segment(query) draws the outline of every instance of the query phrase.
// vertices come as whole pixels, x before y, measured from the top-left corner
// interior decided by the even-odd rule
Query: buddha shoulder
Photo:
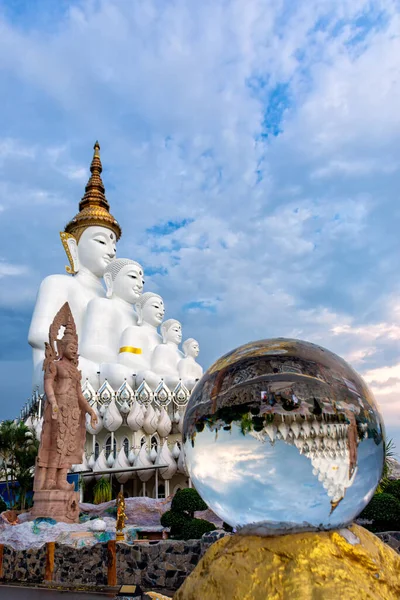
[[[39,292],[41,294],[53,292],[60,294],[68,290],[74,289],[76,286],[76,282],[71,275],[55,274],[48,276],[44,278],[40,285]]]

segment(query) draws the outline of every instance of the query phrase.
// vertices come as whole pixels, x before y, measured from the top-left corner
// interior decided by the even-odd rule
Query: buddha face
[[[113,282],[113,294],[131,304],[135,304],[138,300],[143,292],[144,278],[143,279],[144,274],[142,268],[138,265],[132,264],[128,264],[120,270]]]
[[[181,344],[182,338],[182,328],[180,323],[176,322],[175,323],[171,325],[166,333],[166,340],[167,342],[171,342],[177,345]]]
[[[96,226],[90,226],[81,235],[78,245],[79,266],[85,268],[99,278],[103,276],[106,267],[116,255],[116,234],[107,228]]]
[[[186,347],[186,352],[188,357],[189,356],[195,358],[199,355],[199,351],[200,351],[198,342],[194,340]]]
[[[165,309],[164,304],[162,299],[156,296],[154,296],[147,301],[143,307],[141,311],[142,320],[147,323],[157,328],[162,322],[165,314]]]

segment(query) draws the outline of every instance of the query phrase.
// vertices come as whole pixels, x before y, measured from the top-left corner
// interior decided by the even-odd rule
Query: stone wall
[[[53,547],[54,558],[49,559],[49,543],[39,549],[16,551],[6,546],[3,547],[3,560],[0,569],[3,581],[15,581],[31,583],[41,583],[45,581],[46,566],[49,573],[49,561],[51,575],[48,579],[55,583],[73,586],[98,586],[115,585],[115,575],[117,584],[139,584],[144,589],[164,589],[172,592],[178,589],[197,564],[205,552],[214,540],[192,540],[188,541],[160,540],[132,544],[118,543],[113,546],[108,543],[98,544],[89,548],[76,549],[56,543]],[[114,582],[110,582],[110,572],[114,567]],[[111,555],[113,547],[115,547],[114,561]]]

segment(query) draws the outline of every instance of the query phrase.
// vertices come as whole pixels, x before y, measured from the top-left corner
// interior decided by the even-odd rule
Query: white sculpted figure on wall
[[[84,319],[82,336],[81,355],[87,360],[92,362],[94,370],[83,371],[83,377],[87,377],[95,388],[96,381],[92,382],[95,373],[100,369],[101,382],[107,377],[107,365],[118,362],[118,357],[120,337],[126,328],[136,324],[137,318],[134,308],[142,293],[144,284],[143,269],[139,263],[130,259],[121,258],[112,261],[105,270],[104,279],[107,290],[106,298],[95,298],[88,305]]]
[[[70,263],[66,269],[69,275],[50,275],[43,280],[39,290],[29,331],[28,340],[33,349],[33,385],[43,391],[43,377],[42,368],[44,357],[44,344],[47,339],[49,327],[58,311],[65,302],[69,303],[76,325],[78,336],[80,337],[85,310],[89,302],[94,298],[104,297],[105,293],[102,284],[102,277],[107,266],[116,255],[116,243],[121,235],[120,226],[109,211],[109,205],[106,199],[104,186],[100,176],[102,169],[99,151],[101,146],[96,142],[94,149],[94,154],[90,169],[91,175],[79,206],[80,211],[67,225],[61,235],[62,241]]]
[[[179,376],[186,388],[190,391],[192,390],[197,382],[203,376],[203,369],[195,360],[199,354],[199,344],[194,338],[188,338],[183,344],[183,349],[185,357],[178,362],[178,370]]]
[[[163,343],[156,346],[153,352],[151,360],[151,370],[144,371],[137,374],[136,381],[138,387],[144,379],[153,391],[163,378],[165,383],[172,391],[179,381],[178,364],[183,357],[182,353],[178,347],[182,339],[182,330],[181,323],[174,319],[169,319],[161,325],[161,331]]]

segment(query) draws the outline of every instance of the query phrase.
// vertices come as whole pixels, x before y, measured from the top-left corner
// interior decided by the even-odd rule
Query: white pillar
[[[155,498],[158,499],[158,469],[155,469]]]
[[[188,487],[191,488],[192,488],[192,482],[190,477],[189,476],[188,483]]]
[[[164,481],[165,487],[165,498],[167,498],[170,494],[170,480],[166,480]]]
[[[146,482],[143,482],[142,485],[143,493],[143,497],[147,496],[146,495]]]

